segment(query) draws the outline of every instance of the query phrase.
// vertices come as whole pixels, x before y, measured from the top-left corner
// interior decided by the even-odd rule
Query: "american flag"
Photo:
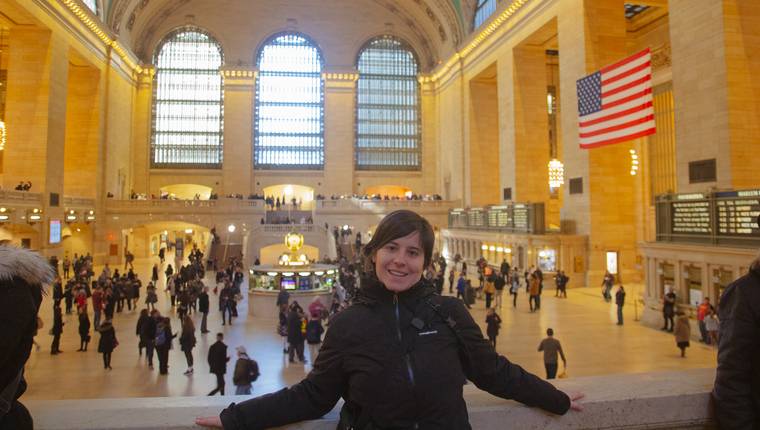
[[[579,120],[579,140],[581,149],[589,149],[631,140],[652,134],[656,132],[652,100],[651,77],[651,50],[647,49],[604,68],[577,81]]]

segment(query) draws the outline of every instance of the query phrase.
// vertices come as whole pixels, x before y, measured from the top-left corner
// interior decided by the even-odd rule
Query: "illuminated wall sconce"
[[[8,208],[4,207],[0,207],[0,223],[9,221],[10,219],[10,214]]]
[[[481,246],[481,250],[485,251],[488,250],[488,245],[484,244]]]
[[[70,209],[72,210],[67,211],[65,217],[66,222],[69,223],[76,222],[78,218],[78,216],[74,209]]]
[[[639,168],[639,158],[636,150],[634,149],[630,149],[631,163],[630,175],[632,176],[636,176],[638,172]]]
[[[38,209],[39,208],[35,208],[27,213],[27,221],[31,224],[33,224],[42,220],[42,210]]]
[[[95,220],[96,219],[94,210],[90,210],[86,213],[85,217],[85,221],[89,223],[90,222],[94,222]]]
[[[492,245],[488,247],[488,250],[492,252],[496,251],[496,247]]]
[[[496,252],[501,253],[505,252],[504,251],[504,248],[500,246],[498,247],[496,247]]]
[[[557,159],[553,159],[548,163],[549,186],[552,190],[558,188],[564,184],[564,166],[562,162]]]
[[[185,233],[188,234],[193,234],[193,229],[187,228],[189,229],[185,229]]]

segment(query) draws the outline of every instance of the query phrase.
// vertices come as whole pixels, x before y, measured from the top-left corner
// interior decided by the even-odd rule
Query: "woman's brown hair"
[[[424,258],[424,267],[428,267],[431,263],[435,239],[435,235],[432,227],[428,221],[417,213],[407,210],[397,210],[385,216],[380,222],[369,243],[365,245],[362,252],[363,254],[365,271],[369,273],[374,273],[374,265],[371,259],[378,250],[393,240],[407,236],[415,232],[419,233],[420,241],[422,247]]]

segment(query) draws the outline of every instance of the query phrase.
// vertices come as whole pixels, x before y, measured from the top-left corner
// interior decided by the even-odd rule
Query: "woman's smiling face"
[[[408,290],[421,279],[424,263],[424,253],[421,244],[419,232],[414,232],[406,236],[392,240],[376,251],[374,259],[376,276],[388,291],[398,293]]]

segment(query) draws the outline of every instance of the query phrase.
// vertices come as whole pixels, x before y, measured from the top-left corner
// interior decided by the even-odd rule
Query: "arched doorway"
[[[207,186],[195,184],[172,184],[160,188],[160,194],[162,198],[185,200],[209,200],[213,188]]]

